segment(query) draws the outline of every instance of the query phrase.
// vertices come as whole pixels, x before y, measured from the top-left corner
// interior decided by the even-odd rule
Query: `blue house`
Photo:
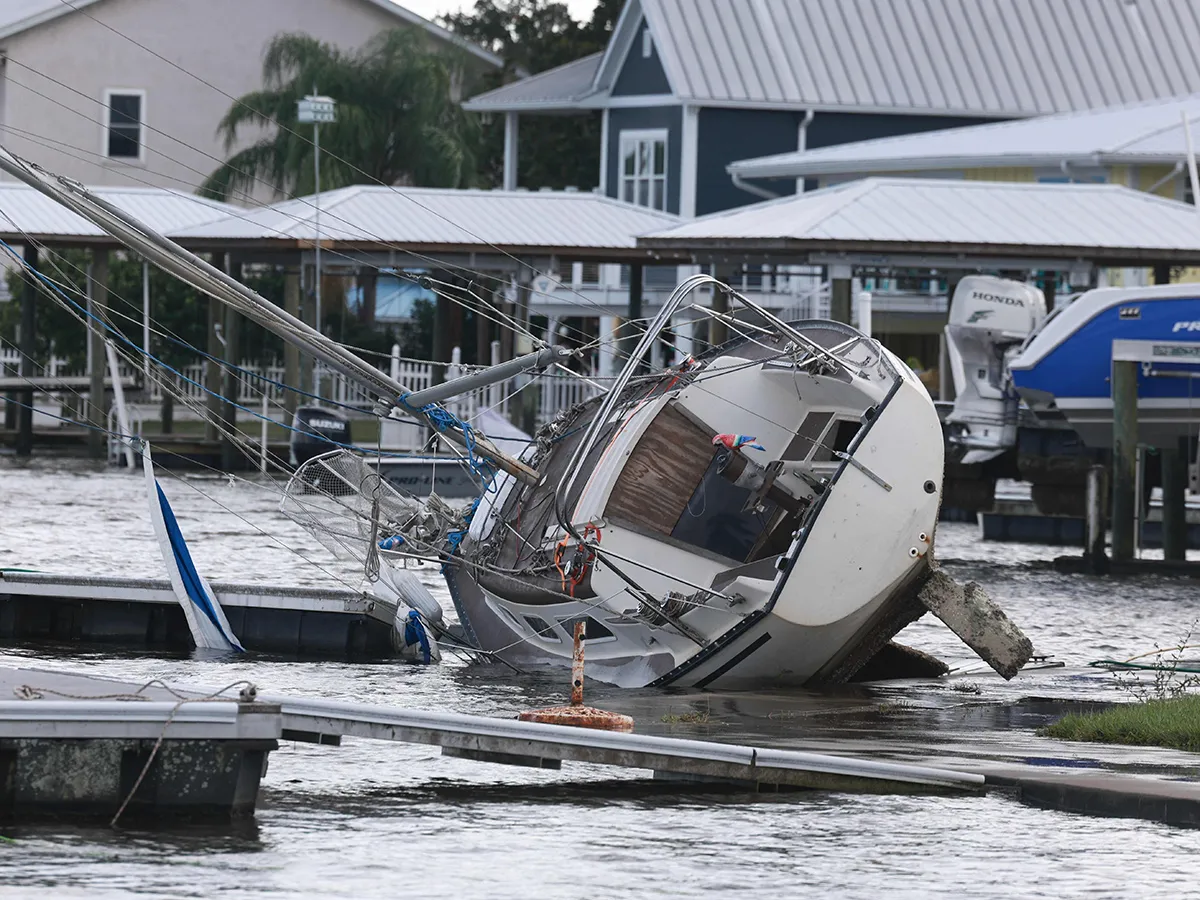
[[[731,176],[726,167],[738,160],[983,122],[1102,107],[1200,91],[1200,72],[1191,49],[1200,38],[1194,0],[902,0],[628,0],[605,51],[471,98],[466,109],[506,116],[505,188],[516,185],[516,137],[520,116],[603,111],[600,190],[613,197],[691,218],[797,190],[777,181],[765,186]]]

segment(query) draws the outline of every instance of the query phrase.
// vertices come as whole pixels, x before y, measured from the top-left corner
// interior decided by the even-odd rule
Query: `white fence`
[[[456,417],[470,422],[488,408],[507,418],[516,411],[514,398],[527,391],[538,394],[534,418],[538,426],[554,418],[558,412],[594,396],[600,390],[586,381],[565,374],[536,377],[517,377],[461,395],[444,404]],[[155,417],[148,407],[162,403],[165,382],[175,385],[173,393],[184,401],[184,409],[177,410],[176,417],[188,418],[187,406],[203,409],[206,404],[206,362],[179,367],[178,375],[159,368],[142,393],[129,398],[140,411],[140,419]],[[236,375],[238,404],[257,410],[267,394],[269,408],[277,412],[285,401],[285,369],[276,364],[264,366],[248,361],[241,364]],[[321,395],[324,400],[369,411],[374,403],[373,395],[340,374],[324,369],[321,373]],[[401,357],[398,345],[392,351],[389,368],[391,376],[414,392],[433,385],[435,364]],[[37,391],[37,406],[58,413],[62,411],[61,401],[69,400],[73,409],[81,418],[86,408],[85,390],[78,392],[65,388],[61,391]],[[65,358],[53,357],[46,366],[35,366],[36,374],[53,378],[86,375],[86,370],[72,370]],[[20,355],[14,348],[0,350],[0,373],[18,376]],[[462,365],[460,349],[455,347],[451,362],[446,365],[445,380],[452,379],[481,367]],[[140,372],[122,363],[120,370],[122,377],[137,378]],[[55,423],[51,420],[38,417],[38,427]],[[499,345],[493,348],[493,360],[498,363]]]

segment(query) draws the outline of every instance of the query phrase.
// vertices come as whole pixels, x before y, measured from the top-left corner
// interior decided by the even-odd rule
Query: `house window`
[[[141,91],[106,91],[107,125],[105,147],[106,156],[112,159],[127,160],[139,160],[143,158],[143,146],[142,135],[145,93]]]
[[[666,130],[640,131],[622,131],[620,138],[621,175],[620,180],[620,200],[642,206],[664,211],[666,204],[666,166],[667,134]]]

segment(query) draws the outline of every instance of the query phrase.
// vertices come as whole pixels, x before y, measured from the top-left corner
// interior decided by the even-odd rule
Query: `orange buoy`
[[[518,720],[533,722],[626,732],[632,732],[634,724],[632,717],[583,705],[584,653],[585,621],[581,620],[575,623],[574,635],[571,702],[569,706],[561,706],[523,712],[518,715]]]

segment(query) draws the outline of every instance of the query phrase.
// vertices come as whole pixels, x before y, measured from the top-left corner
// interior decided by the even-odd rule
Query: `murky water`
[[[1137,821],[1094,819],[1027,808],[1003,797],[868,797],[823,794],[707,795],[667,790],[632,773],[574,763],[554,772],[485,765],[442,757],[431,747],[346,740],[340,748],[285,744],[272,755],[256,821],[244,828],[117,832],[59,827],[22,828],[0,845],[0,897],[394,897],[403,895],[542,898],[662,896],[991,897],[1117,897],[1185,894],[1193,888],[1195,834]],[[1061,548],[978,543],[974,527],[947,524],[938,533],[938,552],[958,577],[978,580],[1045,652],[1073,667],[1101,657],[1127,656],[1182,637],[1200,612],[1194,583],[1169,579],[1102,580],[1056,575],[1047,564]],[[0,663],[81,669],[136,680],[156,677],[216,685],[248,677],[265,689],[494,715],[562,700],[560,677],[520,678],[450,662],[440,668],[244,660],[218,661],[0,647]],[[135,476],[44,464],[22,469],[0,461],[0,565],[97,574],[162,575],[158,554],[145,514],[144,482]],[[276,512],[279,486],[213,478],[164,476],[163,482],[200,569],[212,579],[357,587],[361,576]],[[754,712],[798,703],[842,702],[819,697],[757,696],[747,703],[726,695],[713,700],[721,728],[679,730],[688,736],[784,743],[811,735],[812,720]],[[620,694],[596,688],[606,705],[637,712],[643,730],[668,730],[658,713],[697,702],[696,695]],[[921,620],[900,639],[970,670],[974,660],[939,623]],[[1006,685],[981,676],[982,700],[1045,692],[1036,680]],[[934,696],[928,686],[854,689],[854,697]],[[1101,694],[1112,687],[1093,677],[1079,689]],[[422,577],[449,603],[432,567]]]

